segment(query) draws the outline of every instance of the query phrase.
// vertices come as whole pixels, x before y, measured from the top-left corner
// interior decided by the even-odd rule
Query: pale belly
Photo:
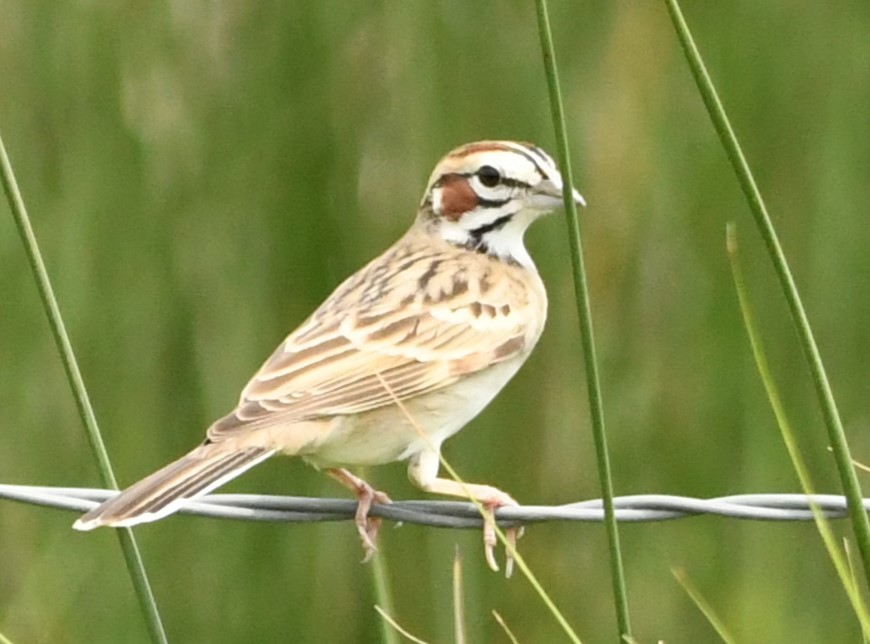
[[[359,465],[377,465],[407,459],[430,446],[437,451],[443,441],[457,432],[483,410],[518,370],[527,356],[521,356],[482,371],[446,388],[405,401],[404,406],[406,413],[397,406],[393,405],[354,416],[344,416],[335,419],[331,427],[312,451],[303,454],[303,458],[318,468],[328,468]]]

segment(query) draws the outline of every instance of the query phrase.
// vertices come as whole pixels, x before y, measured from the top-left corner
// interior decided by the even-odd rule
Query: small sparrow
[[[243,390],[236,409],[211,425],[203,444],[80,517],[73,527],[82,531],[104,526],[122,527],[157,520],[179,510],[185,501],[209,492],[277,453],[299,456],[354,491],[359,500],[356,523],[368,560],[374,551],[379,520],[368,516],[372,503],[389,503],[389,498],[343,468],[407,460],[410,481],[426,492],[477,499],[485,510],[484,540],[487,563],[496,571],[493,510],[517,503],[506,493],[486,485],[462,483],[438,476],[440,445],[475,417],[516,373],[537,343],[546,321],[547,301],[544,286],[522,240],[525,230],[538,217],[562,205],[563,182],[552,158],[535,145],[508,141],[484,141],[465,145],[450,152],[435,166],[411,229],[383,254],[343,282],[310,317],[281,343]],[[574,189],[573,201],[585,206],[582,196]],[[507,535],[515,542],[516,529]]]

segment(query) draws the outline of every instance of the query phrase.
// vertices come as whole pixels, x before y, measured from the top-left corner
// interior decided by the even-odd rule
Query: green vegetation
[[[96,3],[11,0],[0,4],[0,125],[117,478],[127,484],[194,446],[210,420],[229,409],[249,374],[342,278],[388,246],[409,225],[431,167],[445,150],[484,137],[527,139],[557,154],[533,4],[464,2]],[[615,494],[660,492],[699,496],[800,490],[747,341],[722,235],[727,220],[740,225],[743,270],[771,373],[817,491],[841,493],[811,375],[766,251],[688,69],[663,3],[553,3],[550,10],[577,187],[590,203],[580,214]],[[870,356],[870,299],[867,206],[870,201],[870,6],[857,0],[837,6],[764,3],[687,3],[683,10],[761,190],[806,306],[855,459],[870,461],[867,384]],[[265,525],[176,517],[135,531],[169,641],[371,642],[383,637],[371,567],[365,565],[351,524]],[[861,629],[814,525],[701,518],[619,527],[634,639],[711,642],[716,632],[670,573],[679,568],[737,642],[860,642]],[[537,223],[527,238],[552,297],[548,330],[526,367],[482,416],[446,445],[445,456],[465,480],[497,484],[525,503],[555,504],[600,496],[566,231],[558,216]],[[0,501],[0,631],[12,641],[147,642],[149,636],[114,534],[72,532],[72,514]],[[0,205],[0,481],[7,483],[99,486],[99,477],[12,218]],[[454,548],[461,549],[464,632],[468,642],[506,641],[496,610],[519,642],[563,641],[566,635],[521,574],[508,581],[485,568],[479,534],[407,526],[380,534],[390,618],[426,642],[452,642],[456,627],[452,587]],[[584,642],[614,641],[615,627],[607,535],[600,524],[532,525],[519,545],[525,561]],[[274,459],[226,489],[324,497],[345,495],[332,481],[297,461]],[[396,498],[417,497],[400,464],[368,471],[369,480]],[[835,521],[834,533],[851,538],[850,525]]]

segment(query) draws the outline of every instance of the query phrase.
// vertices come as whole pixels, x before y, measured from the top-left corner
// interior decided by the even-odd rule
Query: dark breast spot
[[[458,296],[463,294],[467,292],[469,288],[468,283],[464,278],[454,276],[452,287],[452,296]]]
[[[437,259],[431,262],[426,271],[422,274],[418,280],[418,286],[420,290],[425,290],[432,279],[437,275],[439,267],[443,260]]]
[[[491,275],[488,269],[481,277],[479,280],[479,289],[481,294],[486,294],[490,289],[492,285],[490,279]]]

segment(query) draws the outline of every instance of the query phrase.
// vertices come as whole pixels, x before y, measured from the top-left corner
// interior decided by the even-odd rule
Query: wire
[[[624,522],[646,522],[670,520],[701,515],[711,515],[749,520],[774,521],[809,521],[813,519],[809,503],[814,502],[828,519],[846,518],[848,512],[845,497],[835,495],[768,494],[745,494],[706,499],[667,495],[637,495],[614,498],[617,520]],[[303,522],[353,520],[357,505],[353,500],[242,494],[214,494],[187,502],[179,513],[218,518],[250,521]],[[411,500],[372,506],[371,514],[391,521],[449,528],[481,528],[481,518],[473,504],[465,502]],[[117,492],[100,489],[10,485],[0,484],[0,498],[31,504],[85,513]],[[601,522],[604,516],[601,500],[591,500],[556,506],[530,506],[502,507],[495,513],[501,526],[557,521]],[[870,510],[870,499],[864,499],[864,510]]]

